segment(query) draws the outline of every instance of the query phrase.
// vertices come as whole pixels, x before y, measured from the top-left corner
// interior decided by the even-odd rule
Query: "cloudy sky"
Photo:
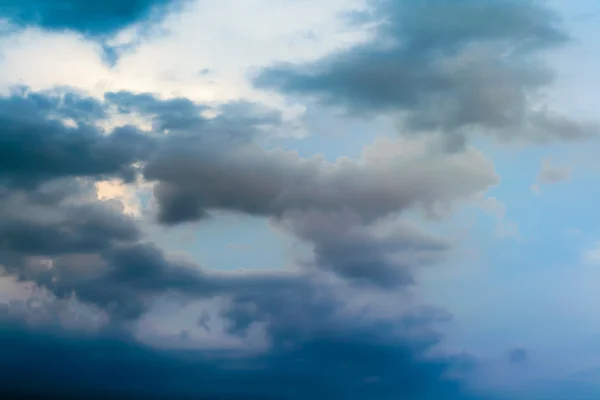
[[[0,0],[0,392],[7,394],[72,398],[266,399],[431,400],[592,400],[600,397],[600,268],[599,187],[600,81],[600,5],[589,0]]]

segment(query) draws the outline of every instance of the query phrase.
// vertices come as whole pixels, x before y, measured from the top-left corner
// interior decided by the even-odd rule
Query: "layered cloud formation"
[[[416,207],[429,213],[480,192],[497,182],[492,165],[475,149],[448,156],[425,141],[383,140],[366,149],[362,160],[330,163],[319,158],[305,159],[289,151],[266,150],[252,142],[266,124],[279,124],[278,114],[250,104],[223,105],[220,116],[208,119],[200,114],[204,108],[184,99],[160,100],[148,94],[107,93],[102,101],[68,92],[36,93],[22,89],[2,99],[2,176],[0,260],[7,274],[46,290],[50,297],[42,300],[42,309],[12,305],[5,309],[5,344],[17,340],[14,357],[27,350],[34,359],[15,362],[10,354],[2,355],[4,365],[11,365],[11,387],[20,390],[26,367],[56,371],[35,385],[50,394],[97,392],[113,365],[138,371],[109,384],[106,394],[257,396],[261,398],[299,398],[328,395],[362,399],[370,393],[407,393],[424,399],[438,392],[459,397],[456,385],[441,378],[445,370],[454,368],[454,361],[440,358],[419,360],[437,340],[429,325],[439,314],[429,311],[411,311],[393,323],[346,309],[342,284],[326,283],[340,278],[390,290],[413,282],[411,269],[441,260],[451,247],[451,241],[426,234],[406,221],[380,227],[382,218]],[[197,265],[172,258],[145,238],[137,220],[122,213],[117,200],[100,201],[96,197],[94,182],[116,178],[131,182],[140,178],[153,183],[157,222],[169,225],[208,218],[216,211],[238,212],[272,218],[301,239],[314,245],[314,264],[296,272],[228,273],[205,270]],[[192,355],[192,361],[125,342],[124,326],[148,312],[155,297],[171,294],[188,300],[227,297],[228,305],[221,310],[231,335],[248,335],[248,330],[261,325],[271,344],[267,353],[259,355]],[[73,295],[107,321],[96,338],[64,336],[55,325]],[[96,124],[112,112],[127,114],[134,111],[151,119],[152,131],[124,125],[107,132]],[[11,326],[15,314],[38,327],[30,334],[24,325]],[[66,381],[83,369],[86,375],[73,386]],[[93,358],[98,351],[110,361],[108,365]],[[460,186],[443,183],[461,176]],[[40,351],[28,350],[34,342]],[[184,369],[183,375],[168,371]]]
[[[369,121],[382,116],[400,124],[400,135],[382,132],[355,157],[308,155],[281,146],[307,120],[290,118],[285,108],[253,99],[202,102],[175,94],[136,92],[122,88],[91,93],[73,86],[38,91],[14,81],[12,89],[0,96],[0,265],[4,281],[20,293],[0,305],[0,394],[60,398],[353,399],[461,400],[533,398],[497,390],[488,377],[491,370],[477,355],[447,350],[439,326],[451,320],[451,312],[419,297],[419,274],[451,261],[462,245],[459,229],[450,225],[452,216],[480,203],[501,180],[493,162],[470,140],[490,137],[506,142],[536,143],[588,140],[597,133],[594,124],[554,112],[541,100],[553,77],[542,59],[546,51],[565,45],[569,39],[557,14],[535,1],[376,1],[340,14],[352,28],[367,29],[367,39],[308,62],[261,65],[252,77],[255,88],[276,90],[286,101],[297,95],[319,101],[325,111],[330,106]],[[305,247],[304,253],[290,255],[290,266],[237,271],[210,267],[169,247],[156,231],[192,230],[225,215],[267,220],[272,228]],[[182,4],[171,1],[0,1],[0,15],[16,27],[36,26],[43,31],[73,31],[91,40],[106,39]],[[101,198],[98,187],[115,183],[132,191],[140,205],[137,213],[128,213],[120,198]],[[186,310],[184,327],[161,320],[168,333],[162,336],[143,325],[151,318],[168,318],[161,305]],[[509,370],[528,365],[531,355],[526,347],[516,347],[502,354]],[[569,176],[544,163],[539,183],[564,181]]]

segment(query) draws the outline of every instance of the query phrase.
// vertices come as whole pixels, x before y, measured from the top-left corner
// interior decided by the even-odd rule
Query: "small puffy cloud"
[[[570,180],[573,172],[572,168],[568,166],[553,165],[549,159],[543,159],[541,169],[538,175],[536,182],[530,187],[534,193],[540,193],[542,185],[556,184]]]
[[[563,166],[553,166],[549,160],[544,160],[542,164],[542,168],[538,176],[538,182],[542,184],[550,184],[557,183],[569,180],[573,170],[569,167]]]

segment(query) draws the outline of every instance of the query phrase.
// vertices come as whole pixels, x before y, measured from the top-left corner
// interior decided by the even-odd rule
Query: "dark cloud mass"
[[[465,400],[474,398],[462,394],[456,383],[441,376],[456,362],[450,358],[425,358],[421,352],[434,342],[426,337],[415,343],[394,339],[377,328],[360,329],[347,326],[343,333],[325,333],[297,341],[294,346],[275,345],[269,352],[259,355],[206,355],[192,351],[186,353],[161,351],[140,344],[130,339],[109,334],[69,334],[50,328],[33,330],[25,325],[14,323],[0,330],[0,342],[5,349],[0,356],[2,392],[7,395],[73,398],[218,399],[232,399],[363,399],[367,398],[394,399],[400,394],[407,399],[421,400],[430,399]],[[406,320],[405,325],[414,324]]]
[[[373,11],[353,16],[354,23],[378,22],[374,39],[370,42],[347,49],[306,65],[280,65],[264,69],[255,80],[256,86],[280,90],[285,93],[315,96],[324,103],[344,107],[354,114],[370,114],[376,112],[402,112],[404,124],[403,132],[417,132],[442,131],[452,149],[463,145],[467,134],[478,132],[492,134],[501,140],[547,141],[552,140],[578,140],[597,133],[598,126],[573,120],[533,105],[552,80],[552,74],[540,60],[543,52],[566,43],[569,38],[562,28],[560,17],[537,1],[497,0],[441,0],[423,1],[401,0],[376,0],[371,2]]]
[[[11,185],[34,185],[44,181],[65,177],[91,177],[98,178],[116,176],[129,180],[134,177],[134,163],[145,158],[153,144],[152,140],[134,127],[126,126],[118,128],[108,135],[92,123],[104,117],[104,106],[93,99],[80,97],[74,94],[30,93],[26,91],[19,91],[9,96],[0,98],[0,179],[3,183]],[[69,119],[73,124],[66,123]]]
[[[61,31],[62,30],[70,30],[92,36],[105,36],[113,34],[134,23],[143,21],[150,18],[157,18],[179,4],[186,0],[49,0],[0,0],[0,16],[15,24],[23,26],[38,26],[45,29]]]
[[[448,210],[456,201],[478,193],[498,181],[491,164],[475,148],[448,155],[427,141],[379,141],[365,151],[360,160],[340,160],[335,163],[253,145],[253,140],[282,122],[279,114],[253,104],[241,102],[221,106],[215,119],[202,116],[207,108],[185,99],[162,100],[147,94],[107,93],[103,102],[64,91],[34,93],[24,88],[0,99],[0,264],[4,274],[34,286],[45,295],[0,306],[0,354],[0,393],[8,395],[85,398],[330,399],[468,399],[461,382],[468,370],[461,359],[430,353],[440,340],[434,327],[448,315],[431,309],[416,309],[404,304],[390,319],[354,301],[345,291],[388,289],[385,296],[413,281],[412,269],[442,260],[452,248],[452,242],[425,233],[396,217],[415,207],[431,215]],[[235,212],[266,217],[314,247],[314,261],[297,271],[245,272],[215,272],[171,256],[148,240],[136,219],[124,213],[118,200],[98,200],[95,183],[108,178],[129,180],[140,176],[153,184],[159,220],[166,225],[205,219],[215,211]],[[144,345],[131,330],[162,295],[187,301],[226,300],[217,310],[202,314],[200,330],[213,334],[212,317],[224,320],[225,334],[242,340],[259,328],[267,344],[259,353],[237,350],[171,352]],[[113,113],[134,114],[153,123],[152,133],[128,126],[105,130],[97,126]]]

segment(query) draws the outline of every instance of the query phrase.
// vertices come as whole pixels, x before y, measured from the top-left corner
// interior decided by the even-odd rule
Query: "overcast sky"
[[[600,286],[599,137],[600,6],[594,0],[85,0],[0,0],[0,347],[0,392],[41,396],[234,399],[585,400],[600,397]]]

